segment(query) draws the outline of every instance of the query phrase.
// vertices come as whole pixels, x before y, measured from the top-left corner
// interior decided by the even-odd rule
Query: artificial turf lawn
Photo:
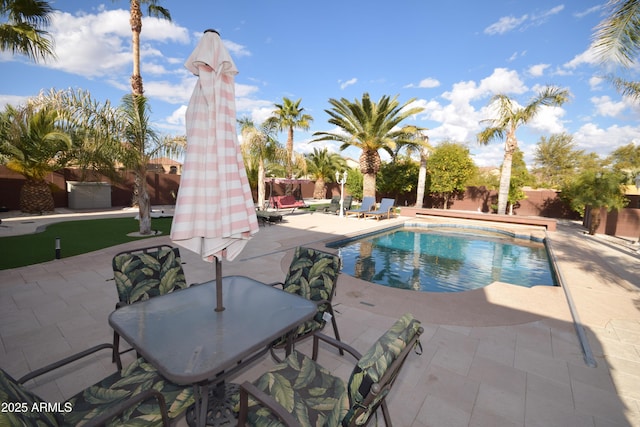
[[[139,232],[139,221],[132,218],[113,218],[107,219],[84,220],[63,222],[48,225],[45,231],[27,235],[0,237],[0,270],[14,268],[54,260],[56,255],[55,246],[55,238],[60,237],[61,247],[61,258],[65,258],[129,242],[157,236],[153,234],[147,237],[131,237],[126,234]],[[158,231],[167,236],[170,232],[172,218],[152,218],[151,229]]]

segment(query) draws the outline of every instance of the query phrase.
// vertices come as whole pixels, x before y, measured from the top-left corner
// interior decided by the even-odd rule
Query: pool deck
[[[363,352],[403,313],[412,312],[426,328],[422,340],[424,355],[411,354],[389,397],[389,410],[396,426],[426,427],[431,426],[640,426],[640,283],[638,247],[624,240],[584,234],[584,229],[574,222],[558,221],[557,230],[546,234],[597,366],[586,364],[564,289],[557,287],[523,288],[497,282],[482,289],[454,294],[426,293],[387,288],[341,274],[334,302],[342,339]],[[120,250],[158,243],[171,243],[167,235],[23,268],[0,271],[0,366],[16,377],[81,349],[113,339],[106,320],[118,297],[112,280],[111,257]],[[325,242],[417,219],[405,217],[382,220],[345,218],[319,213],[296,212],[285,216],[282,223],[264,225],[235,261],[223,261],[224,275],[242,274],[267,283],[283,279],[295,247],[302,244],[323,249]],[[89,363],[45,377],[30,387],[50,402],[60,401],[115,371],[107,351]],[[74,219],[73,214],[59,217],[13,218],[3,220],[0,236],[30,232],[44,223]],[[212,280],[214,268],[189,251],[181,250],[188,283]],[[318,358],[321,364],[346,379],[352,367],[351,360],[324,349]],[[235,380],[253,379],[274,363],[267,355]],[[544,228],[493,223],[523,233],[545,234]],[[462,222],[462,219],[422,218],[426,222]],[[308,341],[297,347],[303,352],[310,350]],[[183,418],[177,425],[187,425]],[[95,215],[123,214],[112,212]]]

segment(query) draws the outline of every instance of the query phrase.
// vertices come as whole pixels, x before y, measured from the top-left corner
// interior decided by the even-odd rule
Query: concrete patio
[[[640,426],[640,299],[639,256],[631,246],[610,238],[586,236],[582,227],[570,222],[560,222],[556,232],[549,233],[552,249],[587,338],[587,351],[593,354],[595,368],[587,364],[563,288],[539,287],[528,289],[497,282],[479,290],[450,294],[423,293],[383,287],[342,274],[338,282],[335,307],[343,340],[363,352],[402,314],[409,311],[422,321],[425,331],[422,337],[423,355],[411,354],[388,400],[390,412],[396,426],[424,427],[429,426]],[[111,257],[120,250],[170,242],[168,235],[69,258],[0,272],[0,366],[16,377],[77,351],[113,339],[106,318],[114,308],[117,297],[111,269]],[[296,245],[306,245],[324,249],[327,241],[409,220],[403,217],[379,221],[297,212],[286,216],[283,223],[264,226],[234,262],[223,261],[224,275],[245,275],[267,283],[283,279]],[[115,371],[107,351],[91,360],[42,378],[29,386],[49,402],[61,401]],[[188,250],[181,251],[189,284],[213,279],[213,267]],[[319,362],[346,380],[353,366],[352,360],[325,349],[319,355]],[[268,355],[235,380],[253,379],[274,363]],[[544,233],[536,227],[518,227],[519,232]],[[308,352],[311,343],[302,343],[297,349]]]

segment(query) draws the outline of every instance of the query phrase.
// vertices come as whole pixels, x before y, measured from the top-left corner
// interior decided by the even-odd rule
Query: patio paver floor
[[[640,426],[640,281],[637,275],[639,255],[598,237],[585,236],[581,227],[569,222],[560,222],[558,232],[548,233],[558,264],[587,335],[597,366],[586,366],[563,289],[540,287],[528,289],[497,283],[483,289],[456,294],[433,294],[386,288],[341,274],[334,303],[343,340],[363,352],[403,313],[409,311],[424,323],[423,354],[410,356],[389,398],[390,411],[396,426]],[[106,319],[117,299],[111,268],[111,256],[125,248],[149,246],[153,242],[146,240],[70,258],[0,272],[0,366],[16,377],[72,353],[113,338]],[[264,226],[235,261],[223,261],[223,274],[243,274],[267,283],[283,279],[295,246],[303,244],[323,248],[325,242],[360,230],[383,227],[409,219],[405,218],[377,221],[299,212],[285,216],[284,223]],[[60,401],[113,372],[110,354],[105,351],[92,360],[42,378],[30,387],[50,402]],[[189,284],[213,279],[213,267],[188,250],[181,250]],[[320,363],[347,379],[353,363],[325,348],[320,354]],[[237,382],[258,377],[273,361],[267,356],[238,377]],[[171,243],[168,236],[154,238],[154,243]],[[309,341],[298,345],[300,351],[310,352]],[[125,363],[134,357],[129,353]]]

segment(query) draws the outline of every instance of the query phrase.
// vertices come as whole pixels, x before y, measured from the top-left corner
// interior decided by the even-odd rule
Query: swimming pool
[[[540,285],[551,286],[557,285],[547,250],[543,241],[519,238],[515,235],[501,231],[483,228],[418,227],[404,225],[375,233],[331,243],[327,246],[338,248],[343,262],[343,273],[371,282],[391,287],[433,292],[456,292],[480,288],[497,281],[527,287]]]

